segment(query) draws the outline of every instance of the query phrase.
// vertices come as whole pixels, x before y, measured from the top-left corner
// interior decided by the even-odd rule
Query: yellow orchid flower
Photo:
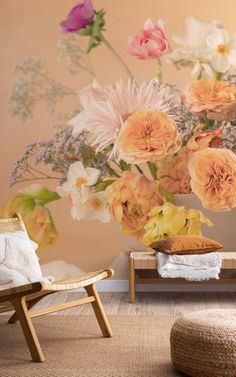
[[[162,206],[156,206],[148,213],[149,219],[144,227],[145,233],[143,237],[143,242],[147,247],[153,242],[163,238],[169,237],[177,235],[201,235],[201,227],[202,223],[212,226],[213,224],[202,212],[195,209],[186,209],[185,206],[176,206],[169,202],[165,202]]]

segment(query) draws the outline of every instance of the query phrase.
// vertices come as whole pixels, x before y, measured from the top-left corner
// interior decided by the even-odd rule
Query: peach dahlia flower
[[[235,207],[236,207],[236,156],[232,151],[225,149],[206,148],[204,150],[194,153],[190,159],[188,167],[191,178],[191,187],[193,192],[198,196],[202,203],[203,207],[216,212],[227,211]]]
[[[209,79],[201,79],[203,80],[198,80],[189,84],[186,91],[185,96],[185,103],[189,110],[197,115],[207,115],[208,119],[221,120],[226,120],[236,115],[236,88],[230,85],[226,82]]]
[[[161,193],[158,186],[154,181],[150,181],[143,175],[133,173],[130,171],[124,171],[122,177],[118,179],[105,190],[109,206],[111,217],[120,224],[122,233],[126,235],[137,237],[137,240],[141,242],[144,234],[144,226],[149,218],[148,214],[151,208],[162,203]]]
[[[181,145],[181,140],[176,123],[165,114],[156,110],[151,111],[140,111],[135,113],[128,118],[122,126],[117,140],[117,149],[120,157],[129,163],[140,163],[148,161],[153,162],[168,158],[178,151]]]

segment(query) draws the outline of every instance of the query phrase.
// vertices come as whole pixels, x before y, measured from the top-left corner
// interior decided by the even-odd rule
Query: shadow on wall
[[[41,265],[41,268],[43,276],[53,276],[57,280],[64,279],[80,275],[86,272],[91,272],[89,271],[85,271],[73,264],[68,263],[62,260],[55,260]],[[114,280],[127,280],[129,277],[128,261],[129,253],[127,250],[127,252],[123,252],[114,260],[110,266],[105,266],[102,268],[112,268],[115,272]]]

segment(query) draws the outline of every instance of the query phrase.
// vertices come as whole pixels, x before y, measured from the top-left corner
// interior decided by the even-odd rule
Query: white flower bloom
[[[71,205],[75,205],[79,202],[81,201],[81,196],[79,192],[68,182],[64,182],[62,186],[58,186],[57,189],[57,193],[62,197],[67,197]],[[87,195],[86,197],[84,196],[83,200],[85,200],[87,199]]]
[[[103,192],[97,192],[99,193],[94,193],[88,197],[86,201],[84,203],[80,203],[75,206],[73,206],[71,210],[72,218],[78,220],[84,219],[89,220],[98,220],[104,223],[106,223],[110,221],[110,216],[106,198]]]
[[[217,29],[222,28],[221,22],[215,20],[211,21],[205,21],[196,19],[193,17],[189,17],[185,19],[182,35],[178,35],[174,34],[173,37],[174,42],[182,46],[192,50],[198,50],[206,46],[206,38],[211,34],[217,31]]]
[[[206,21],[198,20],[192,17],[188,17],[185,21],[182,35],[173,35],[173,40],[182,47],[173,50],[171,54],[166,55],[166,62],[175,64],[177,68],[179,67],[190,66],[194,65],[191,75],[197,78],[201,74],[204,78],[204,76],[212,78],[214,77],[214,72],[212,68],[210,63],[204,53],[207,45],[207,37],[218,30],[222,30],[222,25],[217,21]]]
[[[205,77],[205,76],[213,79],[215,78],[215,74],[209,63],[204,59],[200,58],[198,58],[193,62],[194,66],[192,71],[191,74],[196,80],[201,74],[201,78]]]
[[[100,101],[105,101],[104,88],[95,78],[92,83],[92,85],[90,85],[78,91],[79,101],[80,99],[80,104],[82,105],[83,109],[80,113],[67,123],[73,126],[73,135],[87,129],[87,122],[89,119],[89,110],[91,103],[97,102]],[[89,142],[90,142],[94,141],[90,139]],[[90,137],[92,136],[91,134]]]
[[[126,87],[121,80],[115,84],[115,88],[111,85],[102,86],[95,81],[89,86],[79,91],[79,95],[80,101],[83,107],[83,111],[68,123],[74,126],[73,133],[79,132],[83,129],[88,130],[93,140],[91,145],[96,147],[96,152],[102,151],[113,143],[114,146],[110,156],[116,156],[116,140],[122,125],[126,119],[136,111],[147,110],[158,110],[166,113],[176,106],[172,101],[172,96],[166,93],[166,87],[159,85],[158,79],[153,79],[150,83],[144,82],[138,86],[129,80]]]
[[[215,33],[212,34],[207,37],[207,47],[204,52],[206,57],[211,63],[213,67],[217,72],[221,72],[223,73],[229,70],[231,66],[235,68],[236,66],[236,33],[234,33],[231,39],[229,34],[226,30],[222,29],[218,29]]]
[[[97,182],[101,170],[89,167],[85,168],[80,161],[76,161],[75,163],[71,164],[68,173],[67,177],[67,181],[63,185],[58,187],[57,190],[58,194],[63,197],[68,197],[72,204],[76,205],[79,203],[84,203],[88,198],[90,189],[88,188],[93,185]]]
[[[168,63],[173,63],[177,65],[177,67],[180,66],[186,66],[190,65],[191,67],[191,63],[196,59],[199,52],[198,50],[196,51],[192,49],[184,47],[180,47],[173,50],[171,54],[169,54],[165,55],[165,58]]]

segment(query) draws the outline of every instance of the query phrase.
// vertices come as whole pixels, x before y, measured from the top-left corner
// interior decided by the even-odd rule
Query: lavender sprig
[[[95,153],[94,149],[89,144],[87,140],[87,130],[72,136],[72,128],[66,127],[56,131],[52,139],[48,140],[43,140],[27,145],[24,152],[15,163],[13,168],[9,176],[9,185],[11,186],[17,183],[27,181],[47,179],[54,179],[59,181],[60,185],[66,180],[69,168],[72,163],[76,161],[80,161],[87,167],[93,167],[99,169],[101,172],[100,177],[104,176],[108,174],[116,176],[116,172],[112,169],[108,163],[107,151],[104,153]],[[35,166],[41,165],[39,164],[49,166],[51,172],[59,174],[57,175],[49,174]]]
[[[233,151],[235,154],[236,152],[236,119],[233,119],[233,120],[229,122],[226,121],[222,122],[221,127],[223,131],[222,134],[223,142],[222,147]]]

